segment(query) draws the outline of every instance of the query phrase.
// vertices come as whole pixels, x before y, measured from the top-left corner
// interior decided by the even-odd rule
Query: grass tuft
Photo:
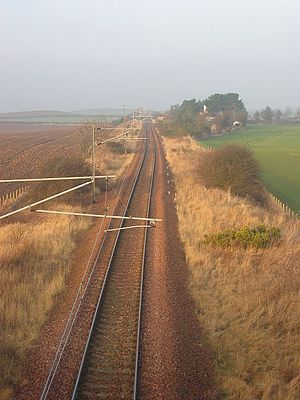
[[[237,229],[227,229],[221,232],[213,233],[204,236],[204,243],[209,244],[216,246],[220,246],[229,248],[233,248],[240,247],[245,249],[251,247],[258,249],[268,247],[273,245],[278,242],[281,236],[280,229],[275,227],[267,228],[263,225],[260,225],[254,228],[244,227]]]

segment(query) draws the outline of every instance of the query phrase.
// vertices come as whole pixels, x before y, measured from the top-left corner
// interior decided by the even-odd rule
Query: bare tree
[[[92,125],[100,125],[100,121],[96,121],[88,120],[89,121],[85,121],[85,123],[81,125],[77,136],[83,158],[87,159],[91,156],[92,144]]]

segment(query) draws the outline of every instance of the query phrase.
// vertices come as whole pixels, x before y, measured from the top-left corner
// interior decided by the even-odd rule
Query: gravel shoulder
[[[165,399],[200,399],[211,400],[219,398],[214,379],[214,363],[212,354],[206,343],[206,338],[199,325],[195,310],[195,305],[189,293],[188,280],[188,271],[183,247],[179,237],[177,216],[174,201],[175,189],[171,172],[164,157],[161,145],[157,157],[157,167],[154,184],[154,197],[152,201],[151,216],[163,218],[163,222],[154,230],[150,230],[147,248],[147,261],[145,271],[145,278],[140,363],[139,398],[143,400]]]
[[[73,253],[69,268],[70,272],[66,281],[64,289],[58,297],[55,307],[50,311],[37,339],[32,345],[24,361],[23,370],[23,380],[22,384],[14,388],[14,399],[23,400],[29,400],[39,399],[45,383],[68,318],[79,287],[84,278],[86,268],[88,263],[92,266],[101,242],[109,220],[98,220],[93,223],[92,227],[77,237],[77,245]],[[66,349],[69,355],[62,368],[64,372],[58,371],[57,395],[49,398],[56,398],[60,400],[70,398],[84,348],[99,290],[98,283],[104,274],[105,270],[100,267],[94,277],[95,284],[87,297],[84,318],[80,318],[80,323],[76,323]],[[99,196],[96,204],[90,206],[88,212],[95,213],[104,212],[104,194]],[[126,173],[126,181],[128,185],[134,176],[136,164],[140,158],[137,154]],[[98,234],[97,244],[93,252],[94,241]],[[114,207],[118,207],[119,202],[109,211],[113,212]],[[113,197],[112,204],[117,200]],[[122,201],[126,200],[121,195]],[[125,198],[128,194],[124,192]],[[109,196],[113,196],[112,191]],[[63,386],[59,383],[63,381]]]

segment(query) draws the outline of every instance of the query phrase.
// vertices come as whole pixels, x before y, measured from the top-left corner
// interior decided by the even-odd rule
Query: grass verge
[[[12,385],[22,382],[21,367],[25,355],[33,341],[38,337],[40,329],[47,317],[47,313],[55,306],[57,296],[64,288],[65,279],[69,273],[69,261],[75,246],[76,235],[86,229],[92,223],[89,219],[74,217],[46,215],[41,218],[22,219],[18,222],[0,226],[0,399],[6,400],[12,397]],[[127,156],[122,150],[121,154],[116,154],[108,147],[97,146],[96,151],[96,169],[109,174],[115,174],[121,176],[134,157],[135,143],[127,144]],[[81,201],[87,193],[74,194],[68,198],[64,197],[55,204],[54,209],[73,211],[81,211]],[[60,175],[81,175],[90,173],[90,168],[86,168],[90,160],[77,162],[75,171],[69,161],[61,167]],[[48,190],[52,190],[52,194],[64,189],[55,185],[47,185],[42,192],[40,185],[36,192],[32,191],[20,201],[27,203],[34,199],[29,196],[39,196],[36,200],[48,195]],[[46,175],[53,165],[57,165],[57,160],[50,160],[50,164],[46,165],[41,175]],[[65,207],[63,201],[69,201]],[[98,188],[101,190],[101,181]]]
[[[68,266],[69,258],[74,248],[74,240],[77,233],[87,228],[90,222],[82,219],[58,216],[48,216],[37,222],[31,218],[30,222],[9,224],[0,227],[0,286],[1,290],[0,305],[0,399],[10,398],[12,385],[20,382],[21,374],[19,367],[26,351],[32,342],[37,336],[40,328],[46,317],[47,313],[54,305],[56,297],[63,287],[65,278],[69,271]]]
[[[299,350],[300,336],[299,322],[300,308],[300,277],[299,270],[300,248],[300,221],[287,219],[284,215],[274,210],[267,210],[252,203],[246,199],[239,198],[219,189],[205,189],[199,182],[195,168],[201,155],[200,147],[191,139],[165,139],[166,154],[174,175],[177,193],[176,198],[180,234],[183,242],[190,271],[190,288],[196,303],[200,323],[205,327],[217,359],[218,371],[218,381],[226,399],[261,400],[295,400],[300,398],[300,354]],[[254,228],[260,225],[271,226],[280,228],[281,238],[279,242],[265,249],[216,247],[204,242],[204,236],[228,229]]]

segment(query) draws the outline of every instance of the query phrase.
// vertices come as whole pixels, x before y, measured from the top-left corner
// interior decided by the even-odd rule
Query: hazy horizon
[[[299,91],[300,87],[299,77],[300,57],[297,51],[300,33],[298,19],[300,4],[295,0],[246,0],[242,2],[237,0],[211,0],[163,1],[129,0],[125,2],[114,0],[107,2],[96,0],[67,0],[63,2],[56,0],[30,0],[26,2],[2,0],[0,19],[0,52],[1,56],[0,77],[0,112],[12,112],[38,110],[70,111],[97,108],[121,108],[124,103],[130,109],[142,106],[155,110],[167,110],[171,104],[181,103],[185,99],[203,99],[214,93],[238,92],[250,112],[268,105],[274,108],[300,107]]]

